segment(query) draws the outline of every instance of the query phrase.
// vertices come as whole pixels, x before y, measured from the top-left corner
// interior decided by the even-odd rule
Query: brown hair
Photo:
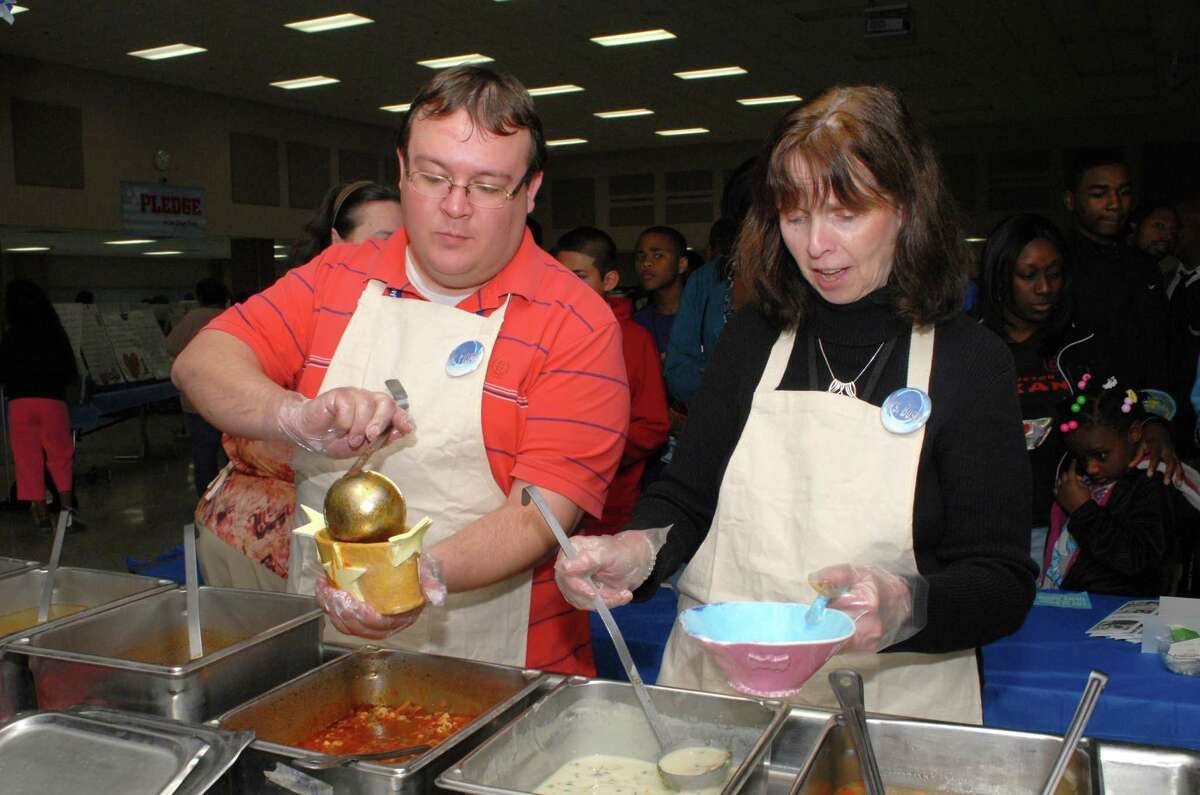
[[[848,208],[858,210],[886,205],[896,208],[902,219],[888,284],[895,287],[894,307],[903,319],[924,326],[949,317],[960,309],[967,278],[967,254],[954,202],[944,184],[937,157],[896,91],[880,85],[831,88],[787,113],[777,125],[755,169],[752,205],[740,232],[735,259],[753,287],[755,304],[780,328],[793,329],[804,323],[809,286],[783,242],[778,222],[781,211],[820,205],[831,195]],[[812,179],[801,184],[795,174],[799,165]]]
[[[527,184],[533,175],[544,170],[547,154],[543,129],[532,100],[526,89],[515,77],[482,67],[469,65],[451,68],[438,73],[415,97],[399,133],[397,148],[407,164],[407,147],[412,124],[419,119],[441,118],[463,109],[467,111],[473,125],[493,135],[510,136],[523,129],[529,130],[532,139],[528,167],[519,185]]]

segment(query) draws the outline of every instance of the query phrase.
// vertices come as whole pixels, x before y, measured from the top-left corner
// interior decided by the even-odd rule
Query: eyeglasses
[[[441,200],[447,198],[456,186],[464,189],[468,202],[474,206],[486,209],[498,209],[514,198],[520,187],[510,191],[498,186],[474,182],[463,184],[455,183],[447,177],[422,171],[410,171],[407,179],[418,194]]]

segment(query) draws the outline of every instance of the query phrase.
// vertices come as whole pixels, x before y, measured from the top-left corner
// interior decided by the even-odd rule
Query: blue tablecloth
[[[1020,631],[983,649],[984,723],[990,726],[1062,734],[1073,714],[1091,667],[1104,671],[1111,677],[1086,732],[1088,736],[1150,744],[1200,749],[1200,678],[1181,677],[1166,670],[1157,655],[1141,655],[1139,645],[1117,640],[1089,638],[1085,631],[1125,602],[1128,598],[1091,595],[1091,610],[1035,606]],[[665,644],[675,617],[675,591],[663,587],[650,602],[619,607],[614,613],[645,682],[656,681]],[[599,677],[624,681],[625,675],[602,623],[593,613],[590,626]]]
[[[111,417],[126,411],[178,396],[178,390],[169,380],[119,386],[107,391],[93,394],[84,405],[70,407],[70,419],[72,429],[86,433],[96,427],[107,417]]]
[[[1183,677],[1167,670],[1157,655],[1140,653],[1140,644],[1088,637],[1086,631],[1129,598],[1091,595],[1092,610],[1035,606],[1019,632],[983,648],[984,692],[984,719],[986,725],[1061,734],[1069,722],[1092,667],[1110,675],[1085,734],[1099,738],[1200,749],[1200,678]]]

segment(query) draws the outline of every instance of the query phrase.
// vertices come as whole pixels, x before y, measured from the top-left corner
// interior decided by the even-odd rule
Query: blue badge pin
[[[485,349],[484,345],[478,340],[469,340],[456,346],[449,356],[446,365],[446,373],[452,377],[458,377],[466,375],[477,369],[482,362]]]
[[[881,421],[886,430],[895,434],[908,434],[916,431],[926,424],[931,414],[932,405],[929,396],[920,389],[905,387],[892,392],[884,401],[881,407]]]

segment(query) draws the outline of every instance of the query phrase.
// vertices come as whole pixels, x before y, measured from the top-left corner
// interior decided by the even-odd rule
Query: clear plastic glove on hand
[[[406,412],[399,408],[390,394],[349,387],[339,387],[309,399],[295,392],[284,393],[275,410],[276,422],[280,431],[295,444],[305,450],[335,458],[349,458],[358,455],[365,444],[372,442],[387,428],[391,428],[386,442],[390,442],[413,431],[416,427]]]
[[[569,558],[560,550],[555,565],[555,579],[562,594],[569,603],[580,609],[592,609],[594,597],[598,594],[609,608],[629,603],[632,599],[632,592],[648,578],[653,568],[658,552],[665,542],[670,527],[644,530],[632,530],[606,536],[577,536],[571,540],[577,554]]]
[[[818,592],[831,594],[828,607],[842,611],[855,620],[856,632],[843,651],[877,652],[909,638],[924,628],[927,620],[928,582],[920,575],[896,574],[881,567],[840,564],[822,569],[809,575],[809,582]]]
[[[347,591],[339,589],[327,578],[323,576],[316,580],[315,596],[318,603],[336,629],[344,634],[372,639],[381,640],[412,625],[424,610],[424,605],[403,613],[387,615],[381,613],[373,607],[357,599]],[[435,606],[441,606],[445,602],[446,588],[440,572],[440,564],[432,557],[422,554],[419,560],[419,579],[426,601]]]

